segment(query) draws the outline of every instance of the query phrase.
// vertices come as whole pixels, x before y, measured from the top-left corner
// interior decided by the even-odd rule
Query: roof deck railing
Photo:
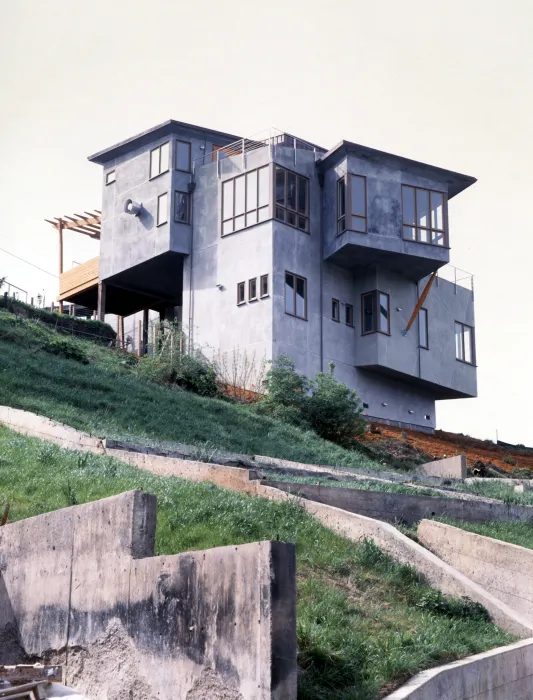
[[[437,285],[439,284],[439,280],[444,280],[453,283],[455,286],[455,293],[457,293],[457,286],[470,290],[474,295],[474,275],[451,264],[447,264],[438,270],[436,281]]]

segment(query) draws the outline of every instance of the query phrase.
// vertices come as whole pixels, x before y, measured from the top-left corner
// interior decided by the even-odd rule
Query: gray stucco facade
[[[190,125],[170,121],[89,158],[103,166],[104,174],[99,281],[107,287],[105,312],[128,316],[148,308],[181,320],[197,346],[214,355],[239,349],[240,355],[270,360],[284,353],[292,356],[299,371],[311,376],[334,363],[336,376],[359,393],[369,417],[429,429],[435,428],[435,400],[476,396],[473,290],[444,278],[450,257],[447,202],[476,181],[470,177],[343,141],[329,151],[286,135],[257,142]],[[168,168],[151,178],[151,163],[161,146],[168,149]],[[407,333],[405,329],[432,274],[437,273],[418,315]],[[125,212],[125,203],[130,199],[143,206],[137,216]],[[409,196],[416,202],[415,220],[409,228]],[[184,144],[190,144],[189,168],[184,168]],[[168,210],[165,215],[157,211],[163,201]],[[354,197],[341,206],[340,197]]]

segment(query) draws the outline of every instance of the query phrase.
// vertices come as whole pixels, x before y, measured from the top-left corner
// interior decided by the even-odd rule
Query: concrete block
[[[515,492],[522,493],[527,492],[532,490],[530,482],[527,480],[519,484],[515,484],[514,486],[514,490]]]
[[[426,463],[422,465],[423,473],[433,476],[461,479],[465,479],[467,475],[467,468],[466,457],[462,455],[459,455],[447,458]]]

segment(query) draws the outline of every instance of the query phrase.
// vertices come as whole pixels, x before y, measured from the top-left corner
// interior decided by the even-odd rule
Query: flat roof
[[[477,181],[475,177],[470,176],[397,155],[375,149],[348,141],[343,140],[322,156],[317,163],[317,167],[322,170],[331,166],[344,156],[351,154],[366,160],[387,165],[425,177],[438,180],[447,184],[450,198],[460,193]]]
[[[204,138],[211,137],[222,140],[224,142],[216,145],[227,145],[242,138],[241,136],[226,133],[170,119],[164,122],[114,145],[100,151],[88,157],[88,161],[104,165],[104,164],[127,153],[150,143],[154,141],[177,132],[187,131],[192,134],[196,134]]]

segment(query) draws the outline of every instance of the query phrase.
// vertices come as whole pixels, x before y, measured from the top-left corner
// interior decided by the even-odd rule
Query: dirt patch
[[[210,669],[205,669],[200,677],[196,680],[186,696],[186,700],[245,700],[240,692],[234,688],[230,688],[222,682],[216,672]]]

